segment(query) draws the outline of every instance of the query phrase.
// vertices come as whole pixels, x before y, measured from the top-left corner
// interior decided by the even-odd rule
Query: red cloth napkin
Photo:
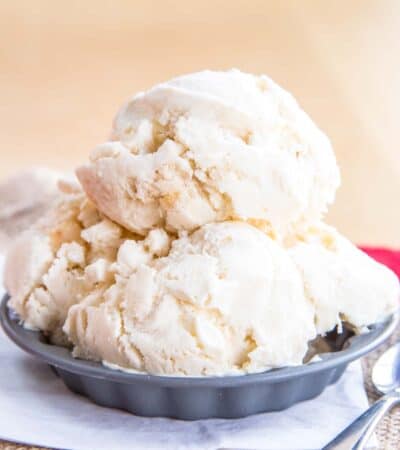
[[[385,248],[371,247],[367,247],[361,246],[363,247],[359,247],[364,251],[370,256],[379,262],[385,265],[391,269],[400,277],[400,250],[393,250]]]

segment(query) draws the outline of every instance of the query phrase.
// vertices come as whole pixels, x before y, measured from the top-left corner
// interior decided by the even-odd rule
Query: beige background
[[[160,1],[141,2],[137,1],[11,1],[0,0],[0,123],[1,151],[0,180],[29,165],[44,165],[68,171],[86,158],[89,150],[107,136],[112,118],[119,104],[131,94],[177,74],[207,68],[220,69],[234,67],[257,73],[265,72],[294,94],[303,106],[332,139],[342,169],[343,184],[329,218],[355,241],[376,244],[400,245],[400,4],[399,0],[302,1],[188,0],[184,2]]]

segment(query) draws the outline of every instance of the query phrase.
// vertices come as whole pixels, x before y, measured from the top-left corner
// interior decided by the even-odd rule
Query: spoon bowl
[[[383,353],[375,364],[372,373],[372,381],[375,388],[380,394],[386,394],[395,390],[400,392],[400,342],[389,348],[385,353]]]

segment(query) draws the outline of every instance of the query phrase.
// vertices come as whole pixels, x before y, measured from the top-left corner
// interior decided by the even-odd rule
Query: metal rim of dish
[[[369,332],[351,338],[348,348],[332,353],[326,353],[320,356],[322,360],[302,365],[279,368],[257,373],[222,376],[170,376],[125,372],[106,367],[100,363],[74,358],[68,349],[49,344],[44,342],[39,331],[26,330],[13,315],[7,305],[9,297],[6,293],[2,300],[0,308],[0,322],[6,334],[17,346],[48,364],[72,373],[128,384],[132,382],[154,383],[158,386],[173,387],[196,386],[221,387],[263,383],[274,383],[335,368],[349,363],[374,350],[390,336],[399,322],[400,313],[391,314],[385,321],[371,326]]]

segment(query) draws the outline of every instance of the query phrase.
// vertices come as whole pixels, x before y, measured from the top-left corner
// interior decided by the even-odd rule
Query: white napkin
[[[316,399],[301,403],[281,412],[262,414],[235,420],[214,419],[189,422],[159,418],[143,418],[120,411],[97,406],[85,398],[71,393],[48,367],[20,350],[0,331],[0,439],[71,450],[127,450],[144,449],[177,450],[181,449],[214,450],[221,448],[259,449],[272,450],[319,449],[329,441],[342,429],[367,408],[367,398],[364,390],[360,363],[353,363],[338,383],[329,387]],[[2,269],[0,254],[0,274]]]

